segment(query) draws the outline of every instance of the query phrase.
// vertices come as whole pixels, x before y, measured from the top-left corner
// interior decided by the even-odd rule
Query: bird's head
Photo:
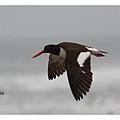
[[[51,53],[57,55],[59,55],[60,51],[60,46],[58,45],[54,45],[50,44],[52,45],[47,45],[43,48],[45,49],[43,50],[37,54],[32,57],[33,58],[34,58],[44,53]]]

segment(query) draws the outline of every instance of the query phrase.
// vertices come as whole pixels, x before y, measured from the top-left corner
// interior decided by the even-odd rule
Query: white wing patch
[[[91,53],[89,52],[81,52],[78,58],[78,60],[81,68],[82,66],[83,68],[83,64],[88,57],[89,57]]]

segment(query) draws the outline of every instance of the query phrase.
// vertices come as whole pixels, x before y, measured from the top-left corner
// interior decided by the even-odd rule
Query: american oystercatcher
[[[97,57],[102,57],[106,55],[103,55],[108,53],[106,52],[97,50],[97,49],[84,45],[79,44],[75,43],[66,42],[62,42],[62,43],[56,45],[50,44],[51,45],[46,45],[43,50],[31,58],[34,58],[44,53],[50,53],[48,65],[48,76],[49,80],[54,79],[55,79],[57,75],[58,77],[64,73],[66,70],[70,87],[73,95],[76,101],[80,100],[81,97],[83,100],[83,93],[85,96],[87,91],[88,93],[91,86],[92,81],[92,77],[93,73],[91,71],[91,62],[90,64],[91,58],[91,54]],[[79,64],[77,59],[79,58],[77,57],[83,54],[85,54],[84,60],[82,57],[82,63]]]

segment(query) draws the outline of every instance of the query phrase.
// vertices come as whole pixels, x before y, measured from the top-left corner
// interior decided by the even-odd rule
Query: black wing
[[[48,76],[49,80],[55,78],[56,78],[56,74],[58,77],[64,73],[66,69],[65,68],[65,60],[62,58],[56,55],[52,54],[51,53],[49,57],[48,70]]]
[[[80,100],[81,97],[83,100],[83,93],[85,96],[87,91],[88,93],[91,86],[92,81],[92,77],[91,67],[90,63],[91,57],[90,54],[84,62],[82,67],[81,68],[77,61],[69,64],[67,63],[66,62],[67,73],[69,84],[73,95],[76,100],[76,101]]]

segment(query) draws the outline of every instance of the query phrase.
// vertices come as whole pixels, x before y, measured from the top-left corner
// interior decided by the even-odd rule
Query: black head
[[[46,52],[44,53],[51,53],[57,55],[59,55],[60,51],[60,46],[58,45],[54,45],[50,44],[52,45],[46,45],[44,48],[44,49]]]
[[[33,58],[35,58],[40,55],[44,53],[51,53],[57,55],[59,55],[60,51],[60,49],[59,45],[48,45],[43,48],[45,49],[41,51],[32,57]]]

